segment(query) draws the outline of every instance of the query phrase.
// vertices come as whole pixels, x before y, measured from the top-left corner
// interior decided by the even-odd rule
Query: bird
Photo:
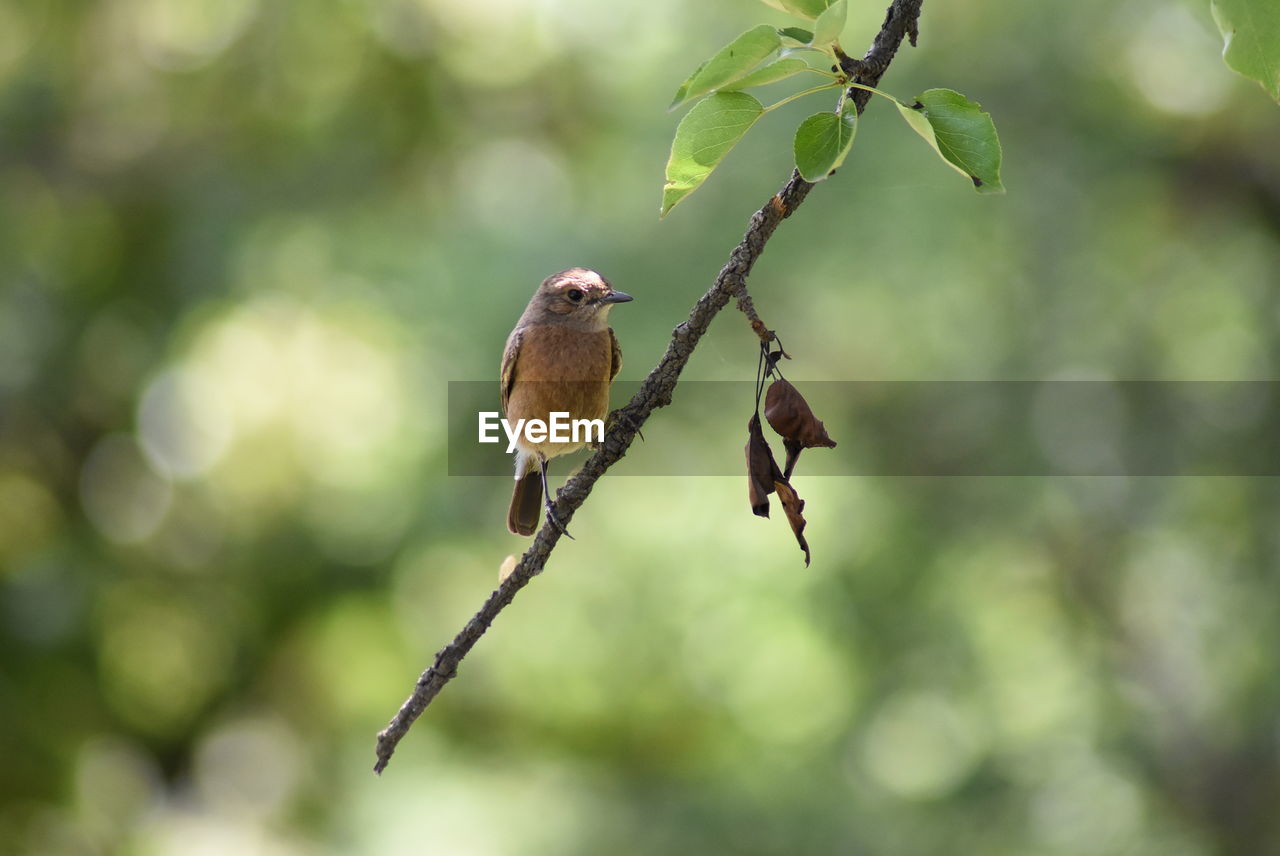
[[[603,420],[608,412],[610,384],[623,363],[618,340],[607,320],[612,306],[634,300],[631,295],[615,290],[605,278],[591,269],[576,267],[548,276],[538,287],[507,339],[500,367],[501,406],[506,420],[514,426],[522,419],[550,422],[552,413],[569,413],[572,420]],[[582,448],[589,441],[580,434],[566,442],[531,441],[525,432],[516,432],[515,483],[506,523],[510,532],[528,537],[538,529],[540,505],[545,494],[546,515],[562,533],[569,535],[556,516],[547,483],[547,460]]]

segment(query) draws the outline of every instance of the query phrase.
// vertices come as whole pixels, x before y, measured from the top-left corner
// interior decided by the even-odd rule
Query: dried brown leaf
[[[764,437],[758,415],[753,415],[748,425],[749,439],[745,449],[749,481],[749,496],[753,513],[762,517],[769,517],[769,502],[768,495],[774,491],[775,482],[782,477],[771,450]]]
[[[836,444],[829,436],[822,421],[817,419],[801,393],[789,382],[779,377],[770,385],[765,398],[765,417],[776,432],[784,438],[787,454],[784,478],[789,479],[801,449],[817,447],[835,448]]]
[[[789,439],[784,439],[784,447],[786,451],[786,456],[783,474],[785,479],[789,480],[791,476],[800,453],[806,447]]]
[[[805,566],[809,566],[811,558],[809,545],[803,534],[806,522],[802,514],[805,503],[786,480],[775,481],[773,486],[776,491],[781,502],[796,539],[805,556]]]

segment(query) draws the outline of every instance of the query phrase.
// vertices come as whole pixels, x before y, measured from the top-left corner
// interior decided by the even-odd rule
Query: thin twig
[[[621,408],[600,448],[556,495],[555,515],[567,525],[590,493],[596,481],[625,454],[638,431],[653,411],[670,403],[680,374],[711,322],[734,295],[747,300],[746,278],[777,226],[801,204],[813,186],[794,172],[786,185],[752,216],[748,229],[709,290],[694,305],[687,320],[676,326],[665,353],[627,405]],[[542,571],[562,532],[555,526],[541,526],[531,546],[513,570],[451,642],[437,653],[433,665],[420,675],[413,692],[377,739],[375,772],[382,773],[401,739],[448,681],[456,675],[458,665],[501,612],[530,580]],[[847,69],[859,82],[873,86],[884,73],[902,40],[909,35],[914,45],[917,22],[923,0],[894,0],[887,12],[885,22],[865,58],[856,70]],[[861,113],[869,93],[855,91],[851,95]]]
[[[905,37],[914,47],[918,37],[918,20],[923,0],[912,2],[894,2],[888,7],[885,19],[871,47],[862,60],[854,59],[843,52],[837,44],[834,48],[841,69],[854,83],[874,87],[882,77]],[[746,317],[756,335],[767,345],[776,338],[772,330],[761,320],[747,291],[744,278],[734,292],[738,308]],[[844,92],[844,97],[852,99],[860,116],[864,111],[872,92],[851,87]],[[793,174],[792,182],[799,178],[797,174]]]

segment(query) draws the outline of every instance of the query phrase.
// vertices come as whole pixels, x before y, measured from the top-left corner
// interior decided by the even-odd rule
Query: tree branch
[[[590,493],[596,481],[625,454],[638,431],[654,410],[670,404],[679,376],[712,320],[735,295],[745,312],[751,306],[745,279],[779,223],[799,206],[814,186],[794,172],[786,185],[752,216],[748,229],[708,291],[694,305],[687,320],[676,326],[665,353],[629,402],[621,408],[600,448],[557,494],[555,508],[558,519],[567,524]],[[543,525],[520,562],[450,643],[438,652],[431,667],[422,673],[411,695],[377,738],[375,773],[383,772],[402,737],[455,673],[460,662],[519,591],[542,571],[561,535],[558,527]],[[904,37],[915,43],[922,0],[894,0],[870,49],[862,60],[841,56],[841,65],[858,83],[874,86],[885,73]],[[861,114],[870,94],[861,89],[848,92]],[[752,311],[748,313],[754,328],[759,320]]]

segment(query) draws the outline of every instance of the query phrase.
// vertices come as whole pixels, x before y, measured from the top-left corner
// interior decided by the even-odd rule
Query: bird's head
[[[607,326],[607,315],[613,305],[631,301],[632,296],[616,290],[598,272],[583,268],[572,268],[552,275],[542,282],[534,296],[530,309],[546,321],[565,323],[595,329],[601,329]]]

